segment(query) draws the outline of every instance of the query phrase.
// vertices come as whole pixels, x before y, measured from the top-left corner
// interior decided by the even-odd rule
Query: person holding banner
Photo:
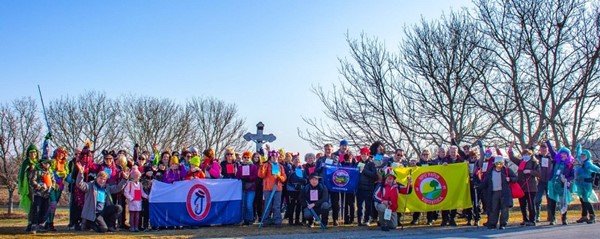
[[[369,148],[363,147],[360,151],[360,156],[361,160],[357,165],[359,169],[360,174],[358,186],[358,190],[356,195],[357,201],[358,213],[357,211],[358,226],[368,226],[369,218],[372,214],[373,209],[374,205],[373,200],[374,186],[377,180],[377,170],[373,161],[369,154],[370,154]],[[362,212],[364,207],[364,213]]]
[[[258,172],[258,176],[263,179],[263,197],[266,201],[266,205],[264,211],[262,221],[266,220],[268,224],[274,224],[278,226],[282,225],[281,208],[281,204],[283,184],[284,184],[287,178],[282,164],[278,162],[279,154],[277,151],[270,151],[268,154],[268,160],[260,168]],[[271,211],[273,215],[271,216]]]
[[[407,185],[402,185],[396,182],[396,177],[393,170],[389,167],[385,167],[383,176],[384,178],[384,183],[379,184],[375,190],[374,195],[375,203],[375,207],[379,215],[379,223],[382,231],[388,231],[391,229],[395,229],[398,224],[398,220],[396,212],[398,208],[398,194],[410,194],[412,191],[412,180],[409,176]]]
[[[518,169],[517,173],[518,177],[518,182],[526,196],[519,198],[520,208],[523,218],[522,226],[535,226],[536,222],[537,212],[534,205],[533,200],[535,197],[537,190],[537,179],[539,176],[539,162],[534,158],[532,158],[533,152],[528,149],[523,150],[520,158],[515,157],[513,150],[514,145],[514,141],[512,141],[508,149],[508,154],[509,158],[514,164],[518,165]]]
[[[236,178],[236,165],[234,157],[235,153],[233,149],[229,148],[227,150],[226,148],[224,155],[224,159],[220,164],[222,178]]]
[[[437,158],[433,160],[430,159],[430,151],[426,149],[424,149],[421,153],[419,160],[416,164],[416,166],[423,167],[427,167],[431,165],[435,165],[439,164],[439,162]],[[426,213],[427,225],[432,225],[434,220],[437,220],[438,216],[438,212],[436,211],[430,211]],[[413,218],[411,222],[412,226],[417,224],[421,214],[421,212],[416,212],[414,213],[413,214]],[[443,147],[439,147],[438,150],[438,157],[444,158],[446,155],[445,149]]]
[[[448,155],[441,161],[442,165],[446,165],[456,163],[463,163],[464,159],[459,155],[459,150],[458,146],[454,145],[453,145],[449,147],[448,151]],[[443,210],[442,213],[442,219],[441,226],[447,226],[448,224],[451,226],[457,226],[455,219],[457,212],[456,208],[452,210]],[[453,135],[451,135],[452,140],[453,139]]]
[[[242,181],[242,205],[243,225],[247,226],[251,224],[254,220],[254,201],[256,190],[256,186],[258,175],[258,169],[257,165],[253,164],[251,160],[252,154],[248,151],[243,153],[241,164],[237,169],[236,177]]]
[[[329,199],[328,189],[324,185],[319,182],[320,177],[315,172],[309,176],[309,183],[304,187],[300,196],[300,200],[302,204],[304,217],[308,222],[307,226],[312,227],[315,219],[320,222],[322,228],[325,229],[327,226],[329,214],[329,210],[331,206]]]
[[[355,213],[356,207],[355,209],[356,196],[354,192],[346,192],[341,194],[343,198],[342,202],[343,204],[344,224],[354,224]],[[341,166],[353,168],[357,168],[357,163],[351,152],[347,150],[343,157],[340,157],[341,162]]]
[[[485,224],[488,229],[495,229],[499,221],[499,229],[505,229],[508,223],[509,215],[509,208],[513,206],[513,201],[511,189],[508,183],[517,181],[517,177],[513,171],[509,168],[504,166],[504,158],[497,156],[494,161],[495,168],[485,176],[481,184],[482,191],[486,194],[487,205],[490,207],[488,217],[488,222]]]
[[[206,177],[203,171],[201,170],[200,165],[200,157],[198,156],[194,156],[189,159],[189,161],[190,167],[185,176],[184,180],[201,179],[202,179]],[[191,153],[187,153],[190,155],[191,157]]]
[[[142,209],[142,198],[148,198],[148,195],[143,191],[143,187],[140,182],[141,174],[137,166],[133,166],[131,171],[130,176],[131,181],[128,182],[125,187],[124,196],[127,200],[128,210],[129,211],[130,229],[131,232],[139,232],[140,230],[139,220]]]
[[[319,160],[319,161],[324,169],[327,166],[340,166],[339,155],[335,155],[332,153],[333,149],[333,144],[324,144],[324,154]],[[340,209],[340,192],[328,192],[331,200],[332,210],[332,214],[333,226],[339,226],[338,222]],[[347,146],[347,141],[343,140],[340,143],[340,149],[345,149]],[[337,153],[341,152],[338,149]]]

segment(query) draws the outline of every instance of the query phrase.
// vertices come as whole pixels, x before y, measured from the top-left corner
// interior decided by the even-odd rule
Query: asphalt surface
[[[521,239],[526,238],[563,239],[578,238],[576,239],[591,238],[600,238],[600,223],[596,224],[572,224],[564,226],[560,225],[550,226],[525,227],[515,226],[510,226],[504,230],[490,230],[483,227],[458,227],[454,228],[450,227],[442,227],[413,228],[402,230],[398,229],[387,232],[373,229],[365,230],[351,230],[332,233],[326,231],[322,232],[317,228],[307,229],[306,233],[300,234],[268,235],[236,238],[262,238],[283,239],[287,238],[294,239],[317,239],[374,238],[470,238],[500,238],[504,239],[515,238]]]

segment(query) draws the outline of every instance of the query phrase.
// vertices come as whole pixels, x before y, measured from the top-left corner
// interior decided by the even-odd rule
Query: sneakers
[[[418,220],[413,220],[409,223],[412,225],[417,225],[418,224]]]
[[[588,221],[587,220],[587,224],[594,224],[595,222],[595,215],[591,215]]]
[[[439,225],[443,227],[448,225],[448,222],[446,220],[442,220],[441,225]]]
[[[586,223],[588,222],[588,218],[586,217],[581,217],[580,219],[576,220],[576,223]]]
[[[428,220],[427,223],[427,225],[432,225],[433,223],[433,221],[432,220]]]
[[[337,221],[333,221],[333,226],[339,226],[338,222]]]
[[[38,227],[37,229],[38,226],[37,225],[32,225],[30,228],[30,233],[32,234],[36,234],[37,232]]]
[[[536,226],[536,223],[534,222],[527,222],[526,221],[525,226]]]
[[[505,230],[506,228],[506,226],[503,226],[503,225],[499,227],[499,230]]]

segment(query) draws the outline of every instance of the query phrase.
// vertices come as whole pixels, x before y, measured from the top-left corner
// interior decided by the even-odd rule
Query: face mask
[[[485,158],[489,158],[493,155],[491,153],[487,153],[485,154],[484,155]]]
[[[529,155],[524,155],[523,158],[524,161],[529,161],[531,158],[531,156]]]

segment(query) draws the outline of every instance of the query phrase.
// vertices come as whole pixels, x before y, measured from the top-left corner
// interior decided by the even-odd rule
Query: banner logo
[[[186,202],[186,206],[188,214],[196,221],[200,221],[207,217],[210,210],[211,204],[210,194],[208,190],[204,185],[200,184],[195,184],[188,192]]]
[[[336,186],[340,187],[344,187],[345,186],[349,183],[350,179],[349,173],[344,170],[336,170],[333,174],[332,176],[333,182]]]
[[[416,194],[421,201],[429,205],[435,205],[441,203],[446,197],[448,189],[447,184],[443,177],[439,174],[435,172],[427,172],[420,175],[415,182],[415,190]]]

